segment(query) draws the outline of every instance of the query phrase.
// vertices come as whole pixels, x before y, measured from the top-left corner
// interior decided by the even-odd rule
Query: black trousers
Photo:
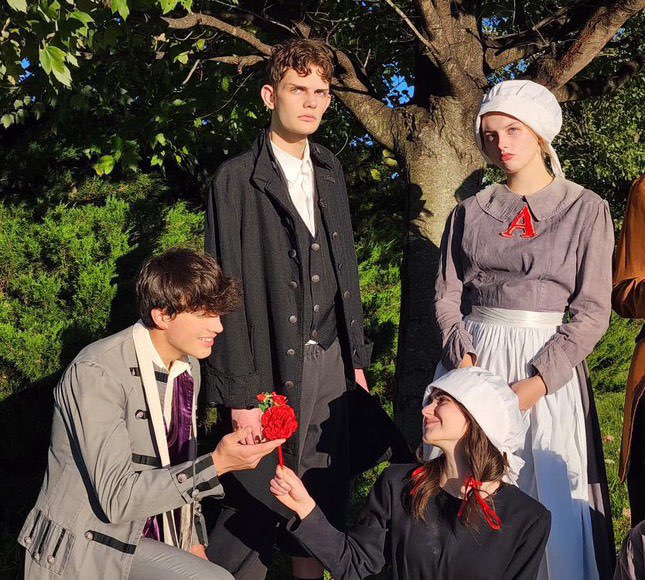
[[[637,407],[634,419],[631,449],[630,454],[629,468],[627,476],[627,482],[631,511],[631,518],[632,526],[636,526],[640,522],[645,520],[645,396],[642,396]]]
[[[300,446],[296,468],[309,492],[333,525],[344,529],[349,500],[350,475],[349,462],[349,427],[345,371],[338,339],[326,351],[318,345],[306,345],[303,372],[303,391],[298,411]],[[258,501],[236,478],[229,478],[227,473],[222,479],[226,496],[214,526],[210,532],[207,553],[210,560],[230,571],[237,580],[262,580],[271,562],[275,544],[290,555],[303,556],[309,555],[284,528],[286,519],[270,509],[265,502]],[[275,472],[275,457],[269,456],[261,462],[252,475],[268,493],[269,483]]]

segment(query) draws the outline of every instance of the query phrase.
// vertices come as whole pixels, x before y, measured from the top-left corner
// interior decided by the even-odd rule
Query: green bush
[[[59,204],[46,213],[43,220],[37,220],[24,208],[0,204],[0,276],[2,292],[0,306],[0,393],[4,396],[60,371],[66,360],[66,353],[79,347],[102,334],[109,320],[111,303],[117,292],[115,277],[117,261],[130,250],[129,237],[128,204],[110,196],[102,206],[87,205],[78,207]]]

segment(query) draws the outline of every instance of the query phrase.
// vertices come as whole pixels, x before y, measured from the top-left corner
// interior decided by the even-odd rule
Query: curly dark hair
[[[293,69],[300,75],[304,76],[312,72],[312,67],[317,67],[322,71],[321,78],[327,82],[331,82],[334,68],[330,52],[322,41],[310,39],[294,39],[275,47],[267,64],[267,75],[269,84],[276,88],[288,69]]]
[[[226,277],[218,263],[214,258],[206,254],[201,254],[189,249],[177,248],[149,258],[141,268],[136,281],[135,290],[138,312],[143,323],[149,328],[155,327],[151,314],[152,309],[164,310],[166,314],[173,316],[182,312],[196,312],[201,311],[219,315],[233,312],[241,303],[241,289],[237,280]]]

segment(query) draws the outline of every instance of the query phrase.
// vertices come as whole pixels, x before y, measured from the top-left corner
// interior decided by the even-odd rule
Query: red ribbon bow
[[[461,518],[468,502],[468,496],[470,489],[474,493],[475,499],[482,510],[486,521],[492,530],[500,530],[502,526],[502,521],[496,513],[486,501],[482,497],[480,493],[482,486],[482,482],[477,480],[473,476],[466,478],[465,485],[464,496],[458,513],[458,517]]]

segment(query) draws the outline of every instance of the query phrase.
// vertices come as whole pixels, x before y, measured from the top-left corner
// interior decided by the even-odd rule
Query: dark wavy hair
[[[452,401],[460,408],[467,421],[467,430],[462,438],[466,462],[474,477],[479,481],[485,482],[489,481],[500,482],[508,465],[506,458],[490,441],[482,429],[464,406],[451,397]],[[419,450],[418,457],[421,464],[413,473],[407,487],[410,509],[412,516],[419,521],[424,521],[428,504],[441,490],[440,484],[446,461],[444,454],[432,460],[425,462],[422,458],[422,450]],[[466,504],[461,520],[466,526],[476,529],[484,518],[483,510],[476,501],[474,493],[471,489],[465,499]],[[486,502],[492,505],[490,498],[485,498]]]
[[[142,267],[138,275],[135,286],[136,301],[139,315],[143,323],[149,328],[155,327],[151,314],[152,309],[164,310],[167,315],[174,316],[182,312],[203,312],[221,315],[231,312],[237,308],[241,301],[240,285],[236,280],[226,277],[218,263],[213,257],[187,249],[177,248],[149,258]]]
[[[321,41],[310,39],[294,39],[275,47],[267,64],[267,75],[269,84],[276,88],[288,69],[293,69],[300,75],[304,76],[312,72],[312,67],[320,68],[322,72],[321,76],[324,81],[331,82],[334,68],[330,52]]]

